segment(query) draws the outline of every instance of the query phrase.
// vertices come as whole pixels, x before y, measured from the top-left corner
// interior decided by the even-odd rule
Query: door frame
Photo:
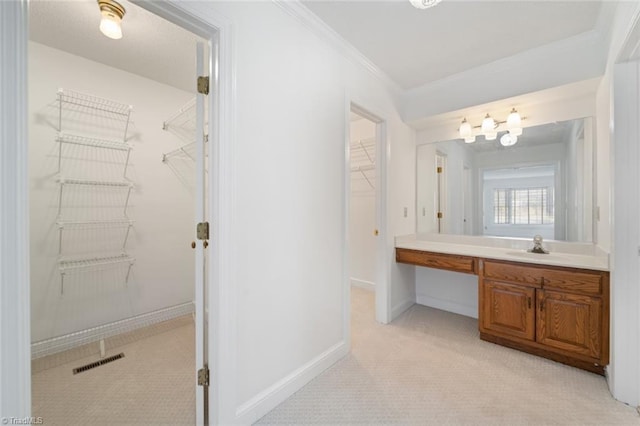
[[[11,206],[0,209],[0,230],[3,236],[0,246],[0,387],[0,417],[24,418],[31,415],[31,368],[29,246],[28,116],[28,0],[0,2],[0,57],[4,65],[0,77],[0,85],[3,95],[0,100],[0,126],[2,138],[0,148],[0,206]],[[233,339],[231,303],[221,303],[221,295],[230,296],[224,286],[229,277],[230,229],[231,168],[233,127],[235,123],[233,114],[234,86],[234,45],[232,41],[232,24],[222,15],[207,13],[206,20],[191,12],[168,1],[131,0],[137,5],[207,40],[212,50],[209,56],[209,67],[218,96],[208,96],[209,123],[215,123],[209,136],[211,142],[208,163],[208,213],[217,220],[211,222],[211,231],[215,238],[210,241],[210,254],[207,260],[208,277],[206,302],[209,308],[208,349],[211,380],[208,407],[211,424],[223,423],[222,419],[234,418],[233,377],[219,366],[233,366],[234,353],[220,349],[228,348]]]
[[[350,114],[353,112],[375,123],[376,127],[376,180],[375,191],[376,227],[379,232],[376,247],[375,316],[378,322],[385,324],[391,321],[392,310],[391,306],[390,273],[388,253],[390,244],[388,240],[387,201],[388,145],[388,126],[383,114],[379,113],[351,97],[347,96],[345,111],[345,134],[344,147],[345,157],[343,202],[344,238],[344,272],[343,276],[344,292],[344,308],[345,340],[350,343],[351,308],[350,290],[351,286],[350,267],[350,253],[349,234],[351,183],[350,150],[351,139],[350,134]]]

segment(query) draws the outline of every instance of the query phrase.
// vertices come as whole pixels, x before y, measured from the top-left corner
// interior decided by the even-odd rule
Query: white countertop
[[[412,234],[395,237],[395,247],[440,253],[453,254],[534,264],[558,266],[605,271],[609,271],[609,255],[595,244],[562,242],[558,241],[543,241],[543,247],[551,252],[547,254],[539,254],[526,252],[533,246],[532,240],[517,238],[505,238],[435,234]]]

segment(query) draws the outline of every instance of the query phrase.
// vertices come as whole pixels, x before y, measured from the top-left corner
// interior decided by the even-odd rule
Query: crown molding
[[[295,18],[323,41],[330,45],[345,57],[364,69],[384,84],[394,95],[399,96],[404,92],[400,85],[393,80],[383,71],[363,54],[299,1],[300,0],[273,0],[273,2],[290,15]]]

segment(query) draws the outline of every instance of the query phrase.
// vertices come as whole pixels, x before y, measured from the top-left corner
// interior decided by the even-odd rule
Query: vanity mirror
[[[533,238],[537,233],[547,239],[578,242],[594,242],[594,223],[595,135],[592,117],[571,120],[527,127],[514,143],[506,137],[507,131],[499,132],[496,140],[487,140],[480,135],[472,144],[460,139],[417,145],[416,217],[418,233],[432,232],[454,234]]]

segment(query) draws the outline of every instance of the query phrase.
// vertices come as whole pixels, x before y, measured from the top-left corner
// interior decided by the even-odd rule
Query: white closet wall
[[[193,233],[195,168],[191,160],[176,158],[167,164],[162,162],[162,154],[177,148],[182,143],[169,133],[162,130],[162,123],[195,95],[153,81],[33,42],[29,46],[29,100],[30,210],[32,342],[40,341],[162,309],[191,303],[193,299],[194,255],[190,245]],[[132,147],[126,178],[134,184],[126,215],[134,221],[125,250],[136,259],[127,283],[109,271],[86,273],[65,282],[64,294],[61,294],[61,280],[58,266],[59,236],[57,221],[59,193],[58,172],[57,113],[56,94],[59,88],[69,89],[133,105],[127,141]],[[97,149],[88,157],[73,150],[63,151],[63,164],[74,166],[64,170],[106,179],[121,165],[108,150]],[[91,206],[92,214],[104,214],[109,202],[99,198]],[[95,132],[100,133],[101,120],[97,117]]]
[[[376,156],[375,148],[376,124],[366,119],[361,119],[351,122],[350,134],[351,138],[351,187],[349,236],[350,242],[350,268],[352,285],[371,289],[375,285],[376,259],[376,237],[374,233],[376,226],[376,208],[375,204],[376,196],[375,188],[376,180],[375,160]]]

